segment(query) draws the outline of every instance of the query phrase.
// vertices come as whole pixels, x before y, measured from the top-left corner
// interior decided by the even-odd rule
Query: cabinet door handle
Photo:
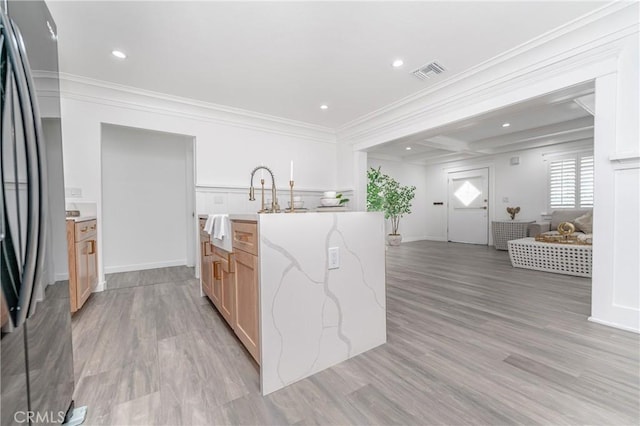
[[[214,268],[214,280],[221,280],[221,274],[219,273],[221,268],[221,262],[217,261],[216,260],[213,264]]]
[[[87,232],[88,228],[86,225],[85,227],[81,228],[81,231],[82,233]]]
[[[90,249],[88,253],[90,255],[95,254],[95,240],[91,240],[89,241],[90,247]]]

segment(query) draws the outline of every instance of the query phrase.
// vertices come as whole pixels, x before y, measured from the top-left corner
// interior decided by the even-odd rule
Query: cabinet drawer
[[[91,237],[95,238],[97,231],[97,220],[90,220],[88,221],[84,221],[75,223],[75,241],[81,241]]]
[[[233,240],[232,240],[234,251],[237,249],[256,255],[258,254],[258,237],[257,222],[232,221],[232,234]]]

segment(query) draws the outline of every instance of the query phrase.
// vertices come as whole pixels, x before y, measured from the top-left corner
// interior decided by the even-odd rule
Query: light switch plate
[[[339,252],[339,247],[330,247],[328,250],[328,269],[337,269],[340,267]]]

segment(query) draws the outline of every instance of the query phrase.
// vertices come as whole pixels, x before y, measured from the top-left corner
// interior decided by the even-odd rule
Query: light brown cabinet
[[[233,254],[218,248],[214,248],[214,284],[215,288],[218,292],[218,302],[217,306],[219,311],[232,328],[235,320],[235,311],[234,307],[235,299],[235,281],[233,265]]]
[[[71,306],[71,312],[76,312],[81,308],[97,285],[98,281],[97,252],[97,221],[94,219],[82,221],[67,220],[67,235],[69,266],[69,286]]]
[[[6,305],[2,291],[0,291],[0,327],[5,325],[9,318],[9,314],[8,309]]]
[[[209,234],[204,231],[205,219],[200,217],[201,277],[203,292],[207,295],[255,360],[259,363],[260,354],[259,347],[258,305],[259,299],[258,288],[258,252],[257,247],[258,235],[256,222],[232,221],[232,230],[233,252],[230,253],[217,247],[212,246]]]
[[[235,289],[235,319],[233,327],[236,334],[256,361],[260,364],[259,331],[259,291],[257,246],[258,242],[258,230],[256,222],[233,221],[232,226],[233,247],[234,251]]]

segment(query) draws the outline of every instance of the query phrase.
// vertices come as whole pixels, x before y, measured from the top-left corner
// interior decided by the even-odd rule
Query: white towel
[[[228,214],[221,214],[219,215],[215,215],[213,229],[213,237],[216,239],[222,240],[228,233],[230,227]]]
[[[211,235],[213,231],[214,227],[214,219],[216,215],[210,214],[209,214],[206,221],[204,229],[205,231],[206,232]]]

